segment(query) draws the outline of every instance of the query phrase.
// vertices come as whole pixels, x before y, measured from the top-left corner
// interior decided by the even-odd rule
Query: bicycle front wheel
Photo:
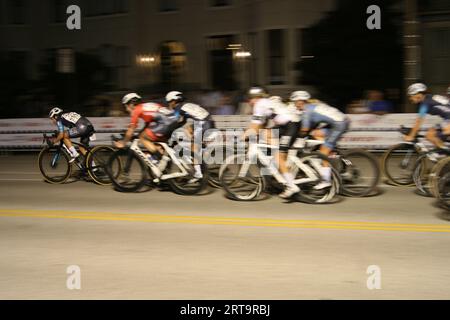
[[[221,167],[219,175],[222,187],[223,187],[228,197],[234,200],[245,201],[249,201],[257,199],[261,194],[265,187],[265,180],[258,165],[256,164],[248,164],[244,155],[234,155],[229,157]]]
[[[147,174],[146,164],[131,150],[127,149],[128,150],[119,150],[113,153],[108,161],[106,168],[107,169],[107,173],[113,185],[118,191],[125,192],[135,192],[141,189],[145,185]]]
[[[85,164],[89,175],[97,184],[102,185],[111,185],[112,181],[107,173],[106,168],[109,160],[116,150],[112,147],[108,146],[97,146],[92,149],[87,155]],[[117,163],[111,165],[116,168],[116,174],[120,172],[122,166],[120,162],[120,158],[116,158]]]
[[[69,161],[69,156],[59,148],[51,147],[45,147],[40,153],[38,157],[38,163],[40,171],[46,181],[53,184],[61,184],[67,181],[71,175],[72,171],[72,167]]]
[[[414,145],[406,143],[401,143],[390,148],[384,155],[382,161],[382,167],[384,174],[390,183],[399,186],[410,186],[414,185],[413,177],[413,173],[414,167],[419,156],[419,153],[417,149]]]
[[[433,165],[426,155],[422,155],[416,162],[413,172],[413,180],[419,194],[423,196],[432,196],[429,183],[430,169]]]

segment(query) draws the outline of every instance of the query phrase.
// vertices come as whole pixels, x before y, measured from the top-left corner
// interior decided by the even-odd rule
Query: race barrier
[[[402,141],[402,137],[398,130],[401,125],[412,127],[418,114],[391,114],[380,116],[369,114],[353,114],[348,115],[351,121],[350,130],[344,135],[340,141],[339,146],[343,148],[361,148],[373,150],[383,150]],[[55,131],[56,127],[46,118],[40,118],[36,119],[0,119],[0,149],[13,150],[19,150],[38,149],[42,147],[43,143],[43,133]],[[100,144],[111,144],[111,134],[123,132],[127,128],[129,121],[129,117],[119,117],[95,118],[88,118],[93,124],[97,132],[96,134],[97,140],[92,143],[93,145]],[[213,116],[218,129],[226,131],[236,131],[236,135],[248,126],[251,116]],[[423,130],[434,126],[442,121],[439,117],[429,115],[426,119]]]

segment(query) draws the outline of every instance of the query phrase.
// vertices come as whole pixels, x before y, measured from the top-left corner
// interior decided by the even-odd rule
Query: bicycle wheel
[[[61,184],[67,181],[72,173],[72,167],[69,162],[70,158],[62,149],[54,147],[46,147],[42,149],[38,157],[38,163],[40,171],[46,181],[53,184]]]
[[[393,184],[399,186],[410,186],[414,185],[413,177],[412,177],[414,166],[417,160],[419,155],[419,151],[414,145],[406,143],[401,143],[390,148],[384,155],[382,159],[382,169],[387,179]]]
[[[429,183],[430,168],[433,166],[427,156],[428,155],[422,155],[417,159],[413,172],[413,180],[419,194],[423,196],[432,196],[431,192],[428,181]]]
[[[439,183],[439,188],[438,197],[439,202],[445,209],[450,210],[450,171],[447,171],[442,177],[440,182]]]
[[[145,184],[147,176],[147,170],[146,165],[134,152],[129,149],[124,150],[119,150],[113,153],[108,161],[106,168],[107,169],[107,173],[113,185],[118,191],[125,192],[135,192],[141,189]]]
[[[437,163],[433,168],[430,174],[430,178],[429,182],[431,194],[438,199],[440,195],[440,191],[442,187],[441,184],[445,182],[444,181],[443,176],[450,172],[450,157],[445,157],[447,158],[442,159],[439,161]]]
[[[362,150],[348,150],[350,151],[343,152],[340,157],[339,166],[335,168],[338,172],[341,178],[342,184],[341,193],[346,196],[357,197],[364,197],[370,195],[377,188],[380,177],[380,168],[377,159],[369,152]]]
[[[223,187],[228,197],[234,200],[245,201],[255,200],[260,196],[265,187],[265,180],[258,165],[256,164],[249,164],[244,176],[239,176],[246,159],[245,155],[233,155],[226,159],[224,164],[221,166],[219,175],[222,187]]]
[[[305,183],[298,184],[301,190],[296,196],[298,201],[305,202],[312,204],[323,204],[331,202],[340,191],[341,181],[338,173],[332,166],[331,171],[331,187],[320,190],[315,190],[314,188],[318,183],[322,181],[320,173],[320,169],[323,161],[330,161],[327,157],[319,153],[313,153],[298,157],[298,160],[304,165],[305,165],[315,173],[317,180]],[[296,180],[307,178],[306,173],[294,162],[290,165],[290,170],[294,175]]]
[[[108,146],[97,146],[92,149],[87,155],[85,165],[87,169],[89,175],[97,184],[102,185],[111,185],[112,183],[110,178],[106,171],[106,167],[111,156],[116,150],[112,147]],[[118,163],[111,165],[114,167],[118,166],[116,172],[117,173],[121,171],[121,167],[120,158],[116,158]]]
[[[171,188],[174,192],[180,195],[193,195],[197,194],[203,190],[206,186],[208,182],[208,173],[205,164],[201,164],[201,170],[203,175],[201,179],[193,179],[195,171],[194,166],[194,160],[192,156],[185,156],[179,160],[188,172],[190,174],[184,177],[169,179],[167,181]],[[168,165],[166,172],[168,174],[178,172],[180,172],[180,170],[176,164],[172,160]]]

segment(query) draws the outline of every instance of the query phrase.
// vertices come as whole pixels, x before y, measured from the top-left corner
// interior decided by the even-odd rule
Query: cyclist
[[[290,100],[294,102],[298,110],[302,111],[302,117],[300,135],[305,136],[322,124],[325,124],[325,129],[320,129],[325,135],[325,142],[321,147],[319,152],[328,157],[335,148],[338,141],[349,128],[350,121],[346,116],[346,115],[337,109],[315,99],[311,99],[311,95],[306,91],[296,91],[291,94]],[[331,167],[329,162],[325,161],[322,163],[321,174],[323,181],[314,187],[317,191],[331,186]]]
[[[215,125],[210,114],[207,110],[196,104],[187,102],[182,92],[176,91],[171,91],[166,95],[165,99],[168,104],[168,106],[175,114],[178,119],[177,124],[177,128],[184,126],[190,118],[194,123],[186,126],[185,131],[188,137],[193,140],[192,147],[194,154],[198,154],[201,147],[197,142],[202,143],[205,132],[210,129],[214,129]],[[193,180],[200,180],[203,176],[199,162],[198,157],[194,157],[194,166],[195,172]]]
[[[58,134],[53,141],[54,145],[62,140],[64,144],[68,149],[72,158],[69,162],[72,163],[75,159],[79,157],[79,154],[71,142],[71,138],[79,138],[82,145],[89,146],[90,138],[95,132],[94,126],[88,119],[75,112],[64,112],[61,108],[55,107],[49,112],[49,117],[58,129]],[[86,156],[87,150],[81,146],[79,148],[82,154]]]
[[[134,132],[138,125],[139,119],[141,119],[145,122],[145,126],[139,136],[139,139],[151,155],[152,160],[160,161],[163,157],[164,150],[158,147],[154,142],[166,141],[170,136],[177,120],[171,111],[156,103],[143,103],[141,97],[135,93],[131,93],[124,96],[122,100],[122,103],[131,116],[131,121],[123,140],[115,142],[115,146],[118,148],[124,148],[127,142],[131,140]]]
[[[443,122],[435,127],[428,130],[426,134],[426,139],[433,143],[436,146],[441,149],[447,149],[444,143],[450,134],[450,101],[447,97],[439,95],[433,95],[429,93],[426,85],[422,83],[416,83],[409,86],[407,93],[411,102],[419,106],[419,113],[414,125],[409,134],[404,137],[405,141],[413,141],[421,127],[427,114],[440,116],[443,120]]]
[[[270,99],[266,91],[260,87],[252,87],[248,92],[249,103],[253,110],[253,114],[250,126],[244,133],[244,139],[251,135],[258,134],[260,129],[269,129],[268,123],[271,118],[275,124],[274,129],[280,129],[280,150],[276,156],[280,172],[284,180],[285,189],[279,196],[282,198],[289,198],[300,191],[299,187],[295,184],[293,175],[290,173],[286,163],[287,157],[287,152],[295,140],[295,133],[298,129],[299,122],[295,118],[286,106],[282,103],[278,97],[274,97]]]

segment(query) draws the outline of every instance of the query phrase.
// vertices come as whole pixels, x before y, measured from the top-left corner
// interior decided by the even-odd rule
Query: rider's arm
[[[57,144],[58,143],[62,140],[64,139],[64,126],[61,121],[58,121],[57,124],[58,129],[58,133],[54,140],[53,139],[53,143]]]
[[[414,125],[410,132],[405,138],[405,140],[410,141],[414,140],[414,139],[419,131],[424,121],[425,117],[427,113],[427,106],[422,104],[419,110],[419,115],[416,120]]]
[[[123,141],[125,144],[130,141],[136,128],[136,125],[132,123],[131,123],[128,128],[125,134]]]
[[[302,116],[301,123],[301,130],[300,130],[302,134],[305,134],[309,132],[311,128],[311,116],[312,112],[310,110],[306,110],[303,114]]]

